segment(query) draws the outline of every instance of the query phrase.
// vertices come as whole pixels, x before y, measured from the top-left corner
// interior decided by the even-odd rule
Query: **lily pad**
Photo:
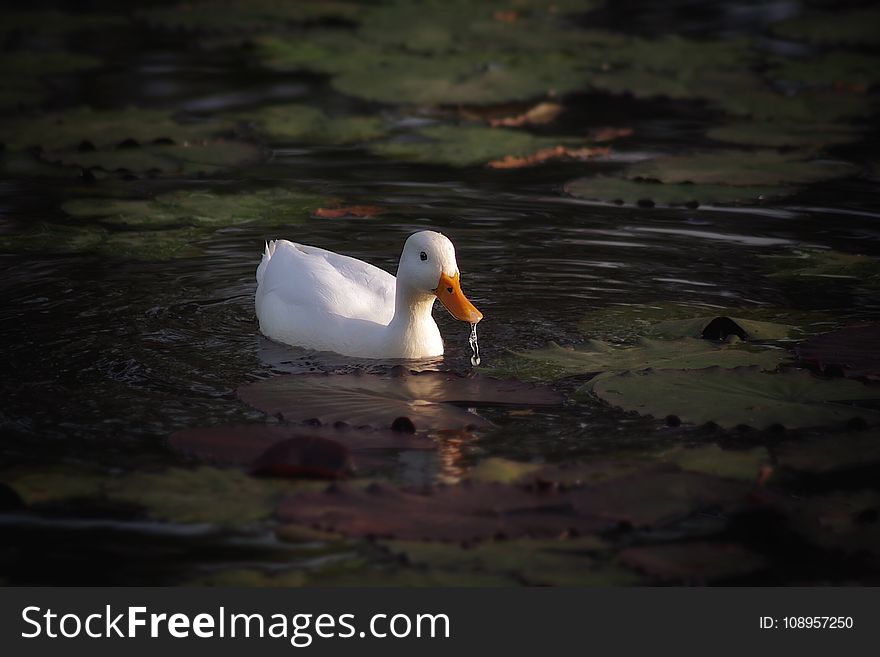
[[[482,105],[537,98],[571,92],[583,86],[578,58],[570,53],[498,53],[489,52],[464,55],[453,54],[439,58],[410,54],[394,53],[365,58],[356,69],[344,71],[334,77],[331,83],[338,91],[365,100],[395,104],[452,105],[457,104]]]
[[[756,481],[763,467],[770,463],[770,457],[767,448],[759,446],[748,450],[726,450],[715,444],[696,447],[678,447],[660,454],[655,458],[665,463],[674,463],[683,470],[700,473],[752,483]]]
[[[608,547],[597,537],[580,537],[565,540],[523,538],[514,540],[486,542],[465,546],[434,542],[402,541],[388,541],[384,543],[392,552],[405,558],[407,563],[414,566],[434,570],[479,574],[486,573],[506,574],[527,585],[548,586],[623,586],[638,583],[640,578],[611,561],[604,552]]]
[[[101,495],[108,476],[95,468],[69,465],[52,465],[38,468],[16,468],[0,472],[0,480],[17,494],[26,505],[30,506],[83,498],[95,498]]]
[[[67,201],[61,206],[65,212],[75,217],[99,217],[102,223],[116,225],[149,227],[186,225],[197,226],[226,226],[247,223],[259,223],[263,225],[292,225],[304,221],[312,210],[328,202],[326,197],[279,188],[273,188],[233,194],[217,194],[206,190],[190,191],[177,191],[159,195],[153,200],[141,200],[106,198],[86,198]]]
[[[628,178],[642,178],[660,181],[664,183],[685,183],[746,186],[784,183],[789,184],[806,183],[852,175],[856,172],[852,165],[840,162],[806,161],[803,155],[772,150],[741,151],[737,150],[717,150],[703,153],[666,156],[636,164],[627,169],[626,174]]]
[[[257,475],[279,477],[302,477],[328,479],[344,477],[352,474],[354,468],[350,450],[339,442],[318,436],[297,436],[276,442],[259,455],[253,464],[253,473]]]
[[[375,450],[436,450],[435,442],[423,434],[413,434],[391,431],[359,430],[352,428],[270,426],[266,425],[232,425],[226,426],[185,429],[172,434],[168,440],[172,449],[210,463],[238,465],[249,467],[267,450],[278,443],[295,438],[321,438],[339,443],[356,452]]]
[[[876,8],[866,8],[847,11],[836,9],[832,12],[822,11],[810,11],[798,16],[778,22],[772,27],[775,33],[786,38],[824,45],[836,44],[855,45],[880,45],[880,36],[876,28],[880,21],[880,11]]]
[[[475,3],[464,0],[396,0],[387,4],[376,6],[364,14],[358,32],[365,40],[408,51],[429,53],[470,52],[481,49],[490,49],[502,51],[551,51],[566,47],[574,47],[586,40],[586,36],[578,30],[566,28],[557,14],[573,11],[588,12],[602,3],[595,0],[569,0],[553,3],[551,8],[547,3],[518,1],[510,2],[491,0]],[[510,20],[503,20],[502,12],[509,12]],[[590,53],[584,48],[586,57]]]
[[[442,487],[424,493],[375,484],[362,490],[341,486],[334,486],[323,492],[298,494],[287,497],[279,506],[278,515],[281,520],[341,533],[348,536],[393,538],[403,540],[467,541],[492,538],[496,536],[556,536],[567,531],[590,533],[613,526],[614,522],[576,513],[567,499],[561,494],[538,495],[521,488],[499,484],[464,483],[459,485]]]
[[[776,58],[771,64],[769,75],[785,81],[809,85],[835,86],[860,90],[864,90],[880,82],[880,56],[837,51],[823,54],[819,56],[802,59],[788,58]]]
[[[482,165],[509,155],[525,156],[542,149],[573,140],[540,138],[518,130],[473,126],[435,126],[420,130],[412,135],[407,135],[391,141],[373,143],[369,147],[372,152],[385,157],[404,160],[460,166]]]
[[[880,435],[876,432],[860,432],[830,435],[782,444],[774,449],[776,460],[779,465],[803,473],[818,475],[833,475],[868,468],[876,468],[880,463]]]
[[[19,233],[0,234],[0,247],[4,252],[17,253],[57,254],[90,253],[113,259],[129,259],[151,261],[169,260],[173,258],[198,255],[201,251],[192,243],[204,235],[204,231],[194,228],[186,228],[157,231],[110,231],[98,226],[72,226],[43,224],[34,229]]]
[[[183,144],[191,140],[205,139],[227,128],[228,124],[216,121],[186,124],[177,123],[167,111],[130,108],[123,110],[94,110],[87,108],[79,108],[63,112],[5,121],[0,127],[0,140],[9,148],[38,147],[46,151],[71,149],[86,153],[96,150],[113,149],[132,140],[143,146],[158,142],[164,145]]]
[[[530,380],[545,380],[573,376],[591,376],[603,373],[660,368],[681,369],[710,367],[715,366],[729,368],[752,365],[771,370],[776,368],[785,357],[785,353],[778,350],[759,349],[755,350],[738,345],[720,345],[703,339],[685,338],[674,340],[657,340],[641,338],[635,346],[621,347],[597,340],[590,340],[579,348],[564,348],[553,342],[543,348],[525,352],[517,352],[506,358],[499,360],[493,371]]]
[[[495,405],[501,404],[552,405],[561,403],[561,397],[552,391],[517,382],[478,377],[466,378],[451,373],[424,372],[390,378],[368,375],[361,373],[341,375],[313,374],[274,377],[241,387],[237,392],[243,401],[269,414],[281,414],[287,421],[298,422],[317,419],[324,424],[341,422],[358,427],[365,426],[389,429],[399,417],[409,418],[417,429],[460,429],[472,426],[483,427],[491,425],[487,421],[452,404],[465,403],[471,406],[484,404]]]
[[[873,324],[862,326],[846,327],[829,333],[813,337],[797,346],[797,355],[801,361],[817,365],[823,370],[838,369],[847,377],[874,380],[880,379],[880,325]]]
[[[762,429],[775,425],[796,428],[841,424],[857,417],[872,423],[880,420],[880,412],[854,406],[849,402],[880,399],[880,388],[869,387],[854,381],[819,379],[804,371],[788,371],[781,373],[766,373],[755,367],[728,369],[714,367],[700,370],[653,370],[624,373],[597,379],[586,386],[601,399],[624,410],[657,417],[675,415],[685,422],[700,424],[712,422],[726,428],[744,425]]]
[[[850,125],[835,123],[827,123],[821,124],[762,121],[732,123],[711,128],[706,132],[709,138],[728,143],[769,147],[812,147],[837,145],[855,142],[860,139],[860,133]]]
[[[75,149],[42,152],[42,156],[47,162],[111,172],[128,172],[144,174],[210,174],[261,159],[263,152],[257,146],[242,142],[222,140],[189,142],[180,145],[152,144],[145,146],[121,149],[86,151]]]
[[[363,8],[357,3],[338,0],[298,0],[294,3],[275,0],[198,0],[173,5],[139,10],[135,15],[150,25],[166,29],[219,34],[277,31],[285,27],[325,19],[353,19]]]
[[[233,116],[238,119],[253,124],[260,133],[275,141],[289,141],[324,144],[348,144],[373,140],[384,136],[387,131],[381,118],[372,116],[356,116],[330,117],[316,107],[298,104],[270,106],[238,113]]]
[[[692,305],[664,302],[637,304],[617,304],[589,312],[577,325],[588,337],[618,342],[632,342],[641,337],[660,338],[699,337],[715,340],[733,336],[746,340],[781,340],[825,332],[838,325],[836,318],[821,313],[768,306],[737,307],[731,308]],[[720,320],[729,319],[731,323]]]
[[[798,191],[796,187],[774,186],[734,186],[722,184],[665,184],[654,182],[629,180],[607,176],[594,176],[572,180],[564,185],[565,192],[578,198],[608,203],[647,206],[661,205],[674,206],[687,206],[720,204],[743,205],[759,203],[788,196]]]
[[[243,526],[272,516],[276,500],[286,488],[279,487],[274,482],[255,478],[235,470],[223,470],[207,467],[200,467],[195,469],[170,469],[160,472],[136,472],[125,476],[108,485],[107,494],[112,499],[144,507],[152,518],[174,522],[189,523],[209,523],[227,526]]]

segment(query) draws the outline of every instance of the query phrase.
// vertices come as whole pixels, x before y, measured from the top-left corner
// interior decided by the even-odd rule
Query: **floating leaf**
[[[19,496],[26,505],[30,506],[83,498],[95,498],[101,495],[107,476],[96,468],[67,465],[53,465],[36,468],[14,468],[0,473],[0,480]]]
[[[766,568],[769,564],[764,557],[741,546],[729,543],[686,542],[682,543],[628,547],[622,550],[619,557],[622,564],[666,582],[690,584],[702,584],[727,580],[745,576]]]
[[[254,425],[236,425],[185,429],[172,434],[169,439],[170,446],[175,450],[211,463],[240,465],[250,467],[267,450],[277,443],[295,438],[321,438],[339,443],[356,452],[375,450],[436,450],[435,442],[423,434],[413,434],[391,431],[359,430],[352,428],[270,426],[258,424]]]
[[[787,196],[799,190],[793,187],[769,186],[733,186],[721,184],[663,184],[654,182],[636,181],[606,176],[595,176],[576,179],[567,183],[564,188],[565,192],[573,196],[589,200],[618,204],[623,203],[642,206],[667,205],[672,206],[710,204],[731,204],[736,205],[753,204]]]
[[[880,11],[875,7],[845,11],[836,8],[834,12],[812,11],[775,23],[773,28],[776,33],[787,38],[819,44],[880,45],[880,36],[876,28],[880,21]]]
[[[618,586],[636,584],[640,579],[612,562],[601,552],[608,547],[596,537],[580,537],[566,540],[540,539],[522,539],[486,542],[465,546],[434,542],[402,541],[391,541],[384,543],[392,552],[405,558],[408,564],[432,570],[460,572],[476,574],[489,573],[507,574],[528,585],[559,586]]]
[[[253,474],[280,477],[303,477],[333,479],[347,476],[353,472],[353,465],[350,451],[339,442],[317,436],[299,436],[280,441],[267,448],[253,463]]]
[[[166,6],[141,9],[136,14],[138,18],[153,26],[168,29],[221,34],[275,31],[285,27],[323,19],[352,19],[362,10],[357,3],[338,0],[298,0],[294,2],[285,2],[277,0],[199,0]]]
[[[461,166],[479,165],[505,157],[525,157],[545,148],[555,148],[561,142],[572,140],[540,138],[520,131],[476,126],[435,126],[420,130],[413,135],[408,135],[395,140],[370,144],[369,149],[382,156],[397,159]]]
[[[625,174],[630,178],[642,178],[658,180],[664,183],[687,183],[726,185],[756,185],[784,183],[806,183],[850,175],[854,173],[853,165],[837,162],[805,161],[802,155],[771,150],[744,151],[730,150],[717,150],[704,153],[666,156],[632,165]]]
[[[778,350],[751,350],[742,346],[720,345],[707,340],[688,338],[667,341],[641,338],[634,347],[619,347],[597,340],[590,340],[577,349],[562,347],[552,341],[546,347],[525,352],[518,352],[498,361],[493,371],[533,380],[544,380],[570,376],[594,375],[599,373],[658,368],[688,369],[717,366],[730,368],[747,365],[752,365],[771,370],[776,368],[786,355]]]
[[[820,313],[767,306],[728,308],[661,302],[640,304],[617,304],[589,312],[577,325],[588,337],[619,342],[632,342],[641,337],[660,338],[701,337],[716,340],[732,336],[747,340],[777,340],[824,332],[837,325],[835,318]],[[730,319],[730,323],[718,320]]]
[[[275,501],[284,489],[280,488],[272,482],[251,477],[235,470],[222,470],[206,467],[200,467],[195,469],[170,469],[160,472],[135,472],[120,478],[108,486],[107,493],[110,498],[144,507],[150,516],[157,519],[185,523],[210,523],[228,526],[246,525],[268,517],[273,513]]]
[[[776,57],[772,62],[769,75],[786,81],[808,85],[842,86],[863,91],[880,81],[880,57],[848,52],[829,52],[816,57],[801,59]]]
[[[269,414],[280,414],[289,421],[298,422],[316,419],[327,425],[341,421],[354,426],[390,427],[400,417],[408,417],[417,429],[458,429],[470,426],[488,426],[488,422],[476,415],[455,407],[451,403],[503,405],[508,404],[540,405],[561,403],[561,397],[551,391],[516,382],[479,377],[467,378],[445,372],[424,372],[388,378],[359,373],[342,375],[313,374],[274,377],[238,388],[238,395],[245,402]]]
[[[372,536],[405,540],[424,540],[461,541],[491,538],[497,536],[554,536],[572,530],[582,533],[589,533],[610,527],[614,522],[576,513],[567,499],[560,494],[537,495],[520,488],[498,484],[466,483],[454,486],[441,487],[429,492],[414,492],[374,483],[364,490],[337,486],[320,493],[297,494],[286,498],[279,507],[278,514],[282,520],[337,532],[350,536]]]
[[[361,38],[390,47],[431,54],[455,52],[472,52],[479,49],[496,49],[500,51],[551,51],[566,47],[574,47],[587,39],[579,31],[563,27],[554,14],[569,11],[586,12],[598,6],[599,2],[587,0],[568,0],[553,3],[552,9],[542,2],[509,2],[494,0],[476,3],[465,0],[398,0],[387,4],[375,6],[363,16],[359,32]]]
[[[880,436],[875,432],[860,432],[853,434],[849,433],[829,435],[780,445],[774,449],[775,458],[779,465],[799,472],[820,475],[828,475],[869,468],[877,468],[880,463]]]
[[[11,233],[0,235],[0,248],[6,252],[48,254],[91,253],[112,259],[161,260],[198,255],[200,251],[192,243],[204,235],[204,231],[194,228],[186,228],[157,231],[126,231],[112,232],[97,226],[41,225],[35,229],[20,233]]]
[[[754,367],[727,369],[714,367],[700,370],[653,370],[625,373],[597,379],[587,386],[601,399],[624,410],[657,417],[676,415],[683,421],[698,424],[713,422],[726,428],[744,425],[762,429],[775,425],[794,428],[839,424],[858,418],[871,422],[880,421],[880,415],[875,411],[852,406],[847,402],[880,399],[880,389],[847,380],[821,380],[803,371],[787,371],[783,373],[765,373]]]
[[[0,125],[0,140],[9,148],[39,147],[47,151],[71,149],[85,153],[103,149],[113,149],[131,139],[143,146],[158,141],[165,145],[169,142],[181,144],[190,140],[204,139],[225,128],[227,124],[216,121],[187,124],[177,123],[167,111],[130,108],[123,110],[92,110],[88,108],[78,108],[59,113],[9,120]]]
[[[235,118],[253,124],[260,133],[273,140],[326,144],[346,144],[373,140],[384,136],[387,130],[382,119],[378,117],[366,116],[330,117],[316,107],[296,104],[270,106],[234,114]]]
[[[873,324],[869,325],[842,328],[833,332],[813,337],[797,346],[797,355],[800,360],[817,365],[820,369],[839,368],[846,377],[876,379],[880,378],[880,325]]]
[[[714,140],[736,144],[770,147],[794,147],[827,146],[854,142],[860,139],[860,133],[850,125],[830,123],[821,124],[762,121],[740,122],[713,127],[707,131],[707,136]]]
[[[313,209],[328,201],[327,197],[280,188],[271,188],[262,190],[232,194],[218,194],[205,190],[172,192],[159,195],[153,200],[140,200],[105,198],[90,198],[70,200],[61,205],[65,212],[76,217],[100,217],[102,223],[130,226],[164,226],[168,225],[225,226],[247,223],[259,223],[263,225],[290,225],[303,222]]]
[[[219,140],[191,142],[180,145],[152,144],[146,146],[124,149],[85,151],[77,149],[43,152],[42,157],[49,162],[89,169],[97,169],[110,172],[119,171],[145,174],[209,174],[262,159],[262,151],[257,146],[242,142]]]
[[[748,487],[740,483],[704,475],[673,470],[648,470],[632,475],[615,477],[594,485],[576,484],[572,487],[524,486],[469,482],[419,492],[374,484],[362,490],[336,485],[323,492],[291,495],[282,501],[277,514],[282,520],[352,536],[390,538],[405,540],[469,541],[497,537],[514,538],[524,535],[539,537],[575,532],[580,535],[601,531],[623,523],[638,527],[664,525],[688,516],[697,511],[712,508],[734,509],[744,502]]]
[[[757,447],[747,450],[726,450],[715,444],[689,448],[679,447],[657,455],[658,460],[665,463],[673,463],[683,470],[738,480],[751,483],[756,481],[762,468],[770,462],[770,456],[766,447]]]

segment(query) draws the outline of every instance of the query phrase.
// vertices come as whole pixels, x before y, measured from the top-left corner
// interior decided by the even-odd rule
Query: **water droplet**
[[[471,324],[471,332],[469,338],[469,344],[472,351],[471,362],[474,367],[480,365],[481,361],[479,353],[479,348],[476,329],[476,324]]]

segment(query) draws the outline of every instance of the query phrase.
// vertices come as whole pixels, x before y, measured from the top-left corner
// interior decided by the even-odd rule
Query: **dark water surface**
[[[804,247],[880,256],[880,189],[876,181],[852,179],[816,185],[782,203],[743,209],[677,209],[618,207],[587,203],[562,195],[560,182],[615,163],[565,163],[518,171],[436,167],[383,160],[354,147],[313,147],[277,144],[270,161],[236,172],[234,177],[187,181],[186,187],[225,190],[288,185],[388,210],[376,218],[313,219],[284,229],[250,225],[222,229],[199,240],[205,255],[162,262],[138,262],[87,255],[0,255],[0,342],[3,346],[0,467],[65,463],[124,472],[189,462],[167,448],[167,437],[177,429],[267,420],[234,397],[237,386],[277,373],[368,368],[384,371],[395,363],[364,362],[274,344],[259,334],[253,308],[254,274],[265,239],[285,238],[361,258],[393,272],[407,234],[425,228],[443,231],[456,245],[464,290],[486,317],[478,327],[483,364],[490,365],[506,351],[583,341],[577,323],[590,312],[621,304],[680,302],[719,307],[778,307],[827,312],[842,322],[880,319],[880,294],[855,288],[769,278],[762,257]],[[81,514],[62,508],[48,515],[0,516],[0,530],[19,548],[3,575],[10,582],[108,581],[112,582],[185,581],[207,564],[313,563],[260,531],[244,537],[210,528],[169,525],[128,517],[118,509],[85,507]],[[630,416],[595,401],[512,415],[502,408],[481,411],[498,426],[467,441],[453,441],[429,456],[403,453],[387,475],[401,483],[453,482],[488,456],[549,462],[626,452],[643,453],[675,445],[719,442],[733,447],[765,444],[771,438],[681,426]],[[266,100],[317,99],[324,106],[351,104],[314,76],[256,74],[228,55],[205,53],[143,34],[141,43],[91,44],[95,50],[115,53],[109,69],[66,80],[65,105],[172,107],[194,113],[249,106]],[[616,152],[624,160],[698,144],[710,111],[691,103],[629,101],[585,94],[571,99],[563,123],[600,127],[611,122],[633,126],[636,135]],[[74,222],[57,209],[63,193],[45,181],[17,179],[0,184],[0,231],[40,221]],[[683,32],[709,34],[753,26],[737,2],[690,15]],[[447,349],[440,368],[469,372],[468,327],[435,308]],[[857,162],[869,156],[877,142],[875,133],[862,143],[839,149],[841,156]],[[145,196],[181,185],[140,179],[125,185]],[[655,9],[648,24],[675,27],[672,17]],[[628,27],[647,30],[647,17]],[[576,384],[561,382],[556,387],[569,393]],[[602,20],[623,20],[608,9]]]

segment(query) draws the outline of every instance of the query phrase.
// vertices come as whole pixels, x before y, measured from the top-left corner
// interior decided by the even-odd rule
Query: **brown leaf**
[[[489,122],[492,127],[519,127],[525,125],[537,125],[549,123],[556,119],[563,109],[558,103],[542,102],[523,113],[512,117],[493,118],[489,118]]]
[[[592,140],[598,142],[609,142],[621,138],[632,136],[635,131],[631,128],[604,127],[591,131],[590,135]]]
[[[385,209],[377,206],[356,205],[354,206],[344,206],[333,208],[318,208],[313,212],[313,216],[322,218],[360,217],[358,218],[373,217],[382,214],[387,211]]]
[[[529,167],[552,160],[563,159],[585,160],[597,157],[607,156],[610,151],[610,147],[584,147],[574,149],[559,145],[558,146],[542,149],[530,155],[522,157],[509,156],[496,160],[490,161],[487,166],[497,169],[508,169]]]

